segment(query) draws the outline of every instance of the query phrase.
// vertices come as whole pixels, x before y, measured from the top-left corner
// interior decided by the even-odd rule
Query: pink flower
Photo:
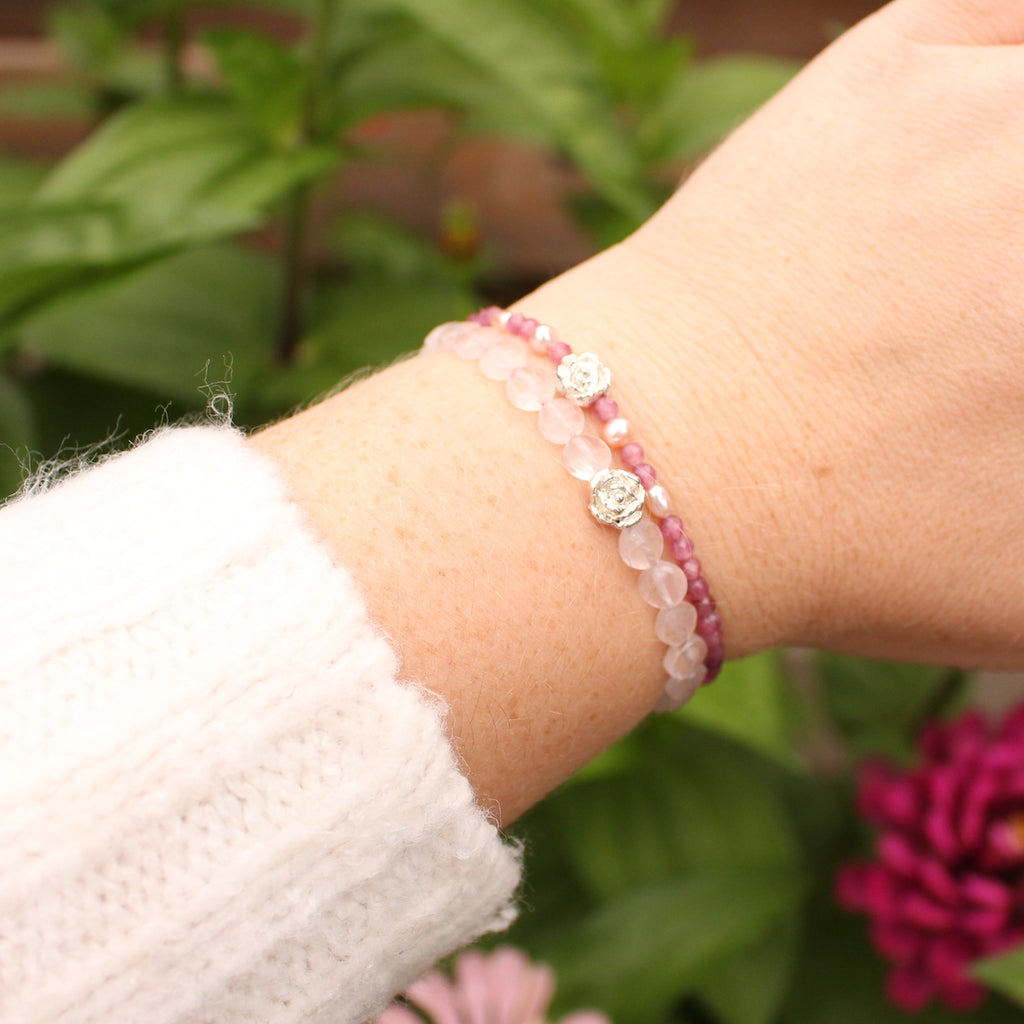
[[[409,1005],[394,1002],[379,1016],[377,1024],[423,1024],[423,1016],[434,1024],[542,1024],[555,990],[554,974],[548,966],[532,963],[520,950],[510,947],[501,947],[488,954],[473,950],[461,954],[455,961],[453,979],[435,969],[420,978],[402,994]],[[595,1011],[580,1011],[563,1018],[561,1024],[611,1024],[604,1015]],[[410,1006],[416,1007],[424,1016],[417,1014]]]
[[[877,761],[863,767],[857,805],[861,815],[879,826],[875,861],[847,865],[836,877],[836,896],[842,906],[869,915],[873,944],[892,963],[886,990],[895,1006],[917,1011],[936,998],[952,1010],[971,1010],[982,1002],[985,990],[969,976],[969,965],[976,959],[1007,950],[1024,942],[1024,706],[1020,706],[995,726],[976,713],[967,714],[954,723],[929,725],[919,740],[920,764],[904,772]]]

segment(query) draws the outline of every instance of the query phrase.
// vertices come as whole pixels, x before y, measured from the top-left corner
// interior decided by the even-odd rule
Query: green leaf
[[[800,762],[790,742],[787,689],[779,651],[766,653],[728,663],[722,673],[723,686],[704,687],[680,714],[687,720],[702,727],[721,733],[762,752],[790,767],[798,767]]]
[[[847,738],[855,755],[881,754],[900,760],[910,755],[918,729],[930,713],[933,703],[952,678],[954,684],[960,676],[945,668],[879,661],[823,653],[816,656],[825,700],[834,721]]]
[[[781,870],[753,869],[738,871],[722,870],[635,888],[595,912],[553,948],[542,951],[544,958],[555,968],[560,982],[556,1006],[562,1009],[593,1005],[605,1011],[618,1024],[653,1024],[662,1020],[672,1004],[697,985],[716,964],[750,944],[775,922],[791,913],[801,894],[801,887],[792,874]]]
[[[241,109],[270,141],[283,146],[297,145],[301,139],[305,80],[304,66],[296,53],[263,34],[241,29],[225,28],[206,32],[204,42],[213,55],[229,90]]]
[[[213,99],[195,97],[139,104],[111,119],[51,175],[28,206],[0,215],[0,328],[56,295],[63,297],[71,287],[119,273],[137,264],[185,247],[215,240],[258,225],[266,209],[289,190],[331,168],[337,156],[332,149],[305,149],[293,153],[274,149],[256,135],[226,103]]]
[[[81,87],[59,82],[6,83],[0,91],[0,117],[11,120],[38,122],[53,120],[86,120],[95,114],[93,100]]]
[[[1001,955],[987,958],[973,965],[972,972],[975,977],[1006,996],[1018,1005],[1024,1007],[1024,945]]]
[[[48,172],[48,168],[42,164],[18,159],[0,158],[0,213],[9,209],[23,207],[29,202]]]
[[[187,252],[135,271],[117,281],[105,282],[53,304],[24,324],[21,334],[24,345],[56,365],[104,379],[195,402],[205,385],[226,381],[230,391],[247,391],[269,361],[278,290],[277,273],[269,259],[241,248],[220,245]]]
[[[511,0],[390,0],[390,6],[405,12],[453,50],[490,75],[530,110],[557,138],[561,146],[604,196],[640,220],[653,210],[642,169],[629,138],[616,123],[608,95],[602,87],[598,71],[584,48],[563,26],[534,7]]]
[[[629,768],[621,775],[580,782],[548,798],[549,815],[562,823],[558,840],[580,877],[595,895],[606,899],[619,895],[633,886],[692,873],[753,866],[793,869],[801,858],[781,792],[761,758],[728,741],[675,722],[653,723],[634,738]]]
[[[642,151],[653,160],[689,160],[701,155],[718,142],[786,83],[799,69],[797,62],[764,56],[734,55],[709,59],[690,66],[665,93],[660,103],[653,108],[638,128]]]
[[[36,443],[36,434],[31,403],[25,391],[13,380],[5,374],[0,374],[0,501],[17,490],[23,481],[23,469]]]
[[[754,942],[719,962],[704,974],[697,991],[702,1001],[712,1008],[723,1024],[771,1024],[775,1019],[791,980],[796,961],[800,931],[798,917],[794,915],[780,921],[756,938]]]

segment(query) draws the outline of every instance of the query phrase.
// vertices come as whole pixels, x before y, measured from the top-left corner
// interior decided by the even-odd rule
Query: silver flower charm
[[[556,370],[560,387],[566,397],[582,406],[589,406],[594,400],[607,392],[611,384],[611,372],[594,353],[569,354],[561,360]]]
[[[589,510],[599,522],[622,529],[632,525],[639,521],[642,515],[645,499],[645,491],[638,477],[624,470],[602,470],[591,479],[592,498]]]

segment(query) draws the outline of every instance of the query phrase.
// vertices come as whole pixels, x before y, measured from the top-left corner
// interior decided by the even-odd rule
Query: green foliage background
[[[789,77],[794,67],[765,57],[739,56],[696,62],[692,40],[662,34],[668,0],[265,0],[304,18],[306,36],[295,46],[241,26],[208,32],[200,40],[218,71],[213,77],[191,77],[185,70],[186,14],[205,5],[182,0],[78,0],[54,7],[50,24],[74,74],[58,85],[8,87],[0,93],[0,116],[35,120],[72,115],[96,121],[88,140],[53,168],[0,159],[0,494],[17,489],[24,463],[204,408],[212,393],[230,392],[239,422],[254,425],[332,387],[343,376],[411,349],[439,321],[463,317],[502,284],[501,256],[477,245],[471,215],[437,213],[444,244],[415,236],[375,212],[346,211],[331,228],[330,260],[314,267],[307,253],[312,194],[350,160],[370,158],[352,134],[366,119],[399,110],[437,107],[451,112],[453,139],[473,134],[513,138],[571,163],[587,186],[571,199],[572,213],[600,247],[631,231],[666,196],[674,171],[706,150]],[[857,758],[880,753],[905,761],[921,721],[956,709],[971,685],[958,673],[821,656],[765,655],[734,665],[682,713],[650,721],[529,814],[515,829],[529,851],[526,909],[510,937],[558,968],[560,1007],[600,1006],[619,1024],[887,1024],[901,1017],[882,1000],[882,966],[868,947],[862,924],[834,910],[829,891],[834,867],[865,843],[851,810],[852,770]],[[1005,957],[980,969],[991,986],[1024,1003],[1020,957]],[[1010,1002],[994,996],[974,1019],[992,1024],[1022,1019]],[[276,256],[246,244],[253,231],[272,225],[284,239]],[[140,47],[137,33],[156,27],[160,46]],[[949,1016],[932,1010],[919,1019],[940,1024]]]

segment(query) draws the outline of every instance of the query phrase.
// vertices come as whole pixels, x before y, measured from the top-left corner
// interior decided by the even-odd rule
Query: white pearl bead
[[[591,435],[580,434],[568,440],[563,451],[563,462],[570,474],[579,479],[590,481],[597,473],[610,468],[612,459],[611,449],[600,439]]]
[[[671,510],[671,500],[668,491],[661,484],[656,484],[647,491],[647,496],[648,506],[652,514],[659,518],[663,518],[668,515]]]
[[[533,351],[540,355],[545,355],[550,345],[558,340],[555,331],[548,325],[540,323],[533,333],[530,340],[530,345]]]
[[[619,536],[619,553],[624,563],[634,569],[645,570],[658,561],[663,551],[663,538],[660,530],[650,519],[644,519],[639,522],[622,530]]]
[[[604,427],[603,434],[605,441],[614,448],[619,448],[626,444],[629,440],[631,432],[631,426],[628,420],[620,416],[609,421]]]
[[[582,409],[574,403],[564,398],[557,398],[543,404],[538,415],[538,429],[545,439],[555,444],[564,445],[573,437],[582,432],[585,424],[585,417]]]
[[[556,380],[553,370],[532,366],[514,368],[506,383],[506,393],[512,405],[522,410],[532,412],[539,411],[544,403],[553,399],[556,389]]]
[[[694,632],[697,622],[697,615],[695,607],[689,601],[685,601],[673,607],[660,610],[655,621],[655,633],[660,640],[668,646],[685,644]]]
[[[687,588],[687,580],[681,568],[676,564],[663,560],[656,562],[641,573],[638,582],[641,597],[648,604],[656,608],[669,608],[679,604],[685,599]]]
[[[454,344],[454,352],[461,359],[472,361],[479,360],[486,351],[503,337],[495,328],[482,327],[476,327],[457,339]]]
[[[480,369],[484,376],[492,380],[501,381],[507,381],[513,370],[526,366],[528,359],[528,353],[525,345],[513,339],[502,339],[490,346],[481,356],[479,361]]]
[[[453,352],[457,341],[475,328],[472,324],[462,321],[441,324],[430,331],[423,342],[422,350],[429,353],[440,352]]]

